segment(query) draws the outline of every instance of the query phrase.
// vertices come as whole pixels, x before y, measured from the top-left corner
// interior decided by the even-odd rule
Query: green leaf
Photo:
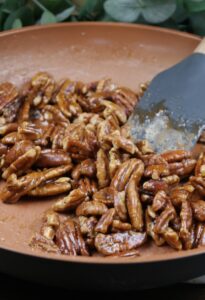
[[[138,2],[140,1],[138,0],[107,0],[104,4],[104,8],[107,14],[111,16],[114,20],[124,22],[133,22],[137,20],[141,12],[141,7]]]
[[[42,15],[40,20],[40,24],[56,23],[57,21],[57,20],[56,16],[52,13],[50,11],[46,10],[47,11],[44,11]]]
[[[6,19],[3,26],[4,30],[12,29],[12,26],[15,20],[20,18],[24,26],[27,25],[32,25],[34,22],[33,13],[31,9],[27,6],[23,6],[10,14]]]
[[[107,0],[104,5],[105,11],[113,18],[118,21],[127,22],[135,22],[139,17],[142,14],[145,20],[150,23],[160,23],[165,21],[171,17],[174,12],[176,8],[176,0]]]
[[[16,19],[13,23],[12,25],[12,29],[14,29],[21,28],[23,25],[20,19]]]
[[[200,12],[205,10],[205,0],[186,0],[184,3],[185,5],[188,10],[188,11],[193,12]]]
[[[150,23],[160,23],[165,21],[170,18],[175,11],[176,9],[176,1],[174,0],[144,0],[144,5],[142,8],[142,14],[145,19],[146,20]]]
[[[204,23],[205,17],[205,12],[201,12],[199,13],[195,13],[192,15],[191,15],[190,19],[190,23],[192,27],[193,32],[200,35],[205,35],[205,21]]]
[[[72,6],[66,9],[60,13],[59,12],[56,16],[57,22],[61,22],[64,21],[70,17],[75,10],[75,6]]]

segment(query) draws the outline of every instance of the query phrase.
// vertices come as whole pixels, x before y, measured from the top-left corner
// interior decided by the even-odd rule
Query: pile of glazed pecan
[[[87,84],[80,82],[67,80],[56,83],[50,75],[42,72],[35,76],[18,91],[11,83],[0,84],[0,160],[1,184],[0,199],[6,203],[13,203],[33,197],[40,197],[42,201],[48,196],[55,197],[55,201],[51,208],[44,215],[40,232],[35,234],[31,242],[31,247],[40,247],[45,250],[70,255],[100,255],[134,256],[138,255],[137,248],[153,240],[158,247],[167,244],[177,250],[194,248],[205,243],[205,200],[205,155],[201,154],[197,162],[190,153],[183,150],[170,151],[160,154],[154,153],[146,141],[139,141],[136,145],[130,137],[126,122],[140,94],[146,87],[142,86],[138,95],[127,88],[115,86],[109,79]]]

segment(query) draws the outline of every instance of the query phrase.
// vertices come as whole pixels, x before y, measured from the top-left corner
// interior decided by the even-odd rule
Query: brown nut
[[[97,223],[97,219],[95,217],[91,216],[92,217],[79,216],[78,218],[81,234],[84,235],[92,236],[94,232],[95,227]]]
[[[154,231],[159,234],[163,234],[167,229],[169,226],[170,221],[174,219],[176,213],[173,207],[169,205],[167,205],[165,209],[162,212],[156,219],[156,222],[154,227]]]
[[[143,162],[139,163],[130,180],[127,187],[127,193],[126,200],[127,208],[130,219],[133,229],[137,229],[135,230],[140,231],[143,229],[143,212],[141,203],[137,186],[138,186],[139,182],[140,181],[144,171],[144,167]]]
[[[91,159],[86,159],[77,165],[72,171],[72,175],[71,175],[73,179],[78,180],[81,176],[94,177],[96,173],[96,168],[95,161]]]
[[[57,195],[67,192],[71,189],[71,184],[68,180],[68,182],[58,182],[57,180],[53,182],[49,182],[39,186],[32,190],[27,193],[27,195],[37,197],[45,197]]]
[[[96,170],[97,168],[97,176],[99,187],[102,188],[106,187],[109,183],[110,182],[108,166],[108,159],[105,152],[101,149],[97,152]]]
[[[98,252],[106,256],[106,255],[110,255],[115,254],[129,250],[136,249],[136,248],[141,246],[146,240],[146,233],[141,233],[132,231],[128,231],[128,232],[109,234],[105,235],[101,233],[97,234],[96,238],[95,239],[95,247],[97,248]]]
[[[181,239],[182,237],[183,241],[187,241],[187,239],[189,239],[191,227],[192,225],[192,209],[189,201],[184,200],[182,203],[181,207],[180,216],[181,220],[180,237]]]
[[[127,210],[125,196],[125,191],[121,191],[123,192],[115,192],[114,197],[114,206],[116,213],[119,217],[121,221],[126,221],[127,219]]]
[[[103,234],[107,233],[110,226],[112,224],[115,213],[115,209],[114,208],[110,208],[112,209],[109,209],[102,215],[95,228],[95,229],[96,232],[105,233]]]
[[[64,224],[60,225],[60,226],[56,233],[56,243],[61,253],[67,255],[75,255],[73,256],[79,255],[88,256],[89,254],[86,247],[85,243],[82,237],[79,229],[77,224],[76,224],[70,219],[71,220],[68,219]]]
[[[26,153],[21,156],[20,156],[3,172],[2,177],[2,178],[7,179],[10,175],[14,173],[18,175],[19,175],[23,174],[26,170],[30,169],[33,164],[35,163],[39,156],[41,151],[40,147],[37,146],[32,149],[28,150]]]
[[[158,234],[154,231],[155,221],[150,215],[148,211],[148,208],[145,213],[145,222],[147,235],[149,235],[154,241],[157,246],[160,246],[164,244],[165,242],[164,238]]]
[[[0,84],[0,110],[1,110],[13,102],[18,96],[18,92],[16,88],[12,83],[6,82]]]
[[[115,196],[117,192],[116,191],[114,188],[110,187],[105,187],[107,188],[99,189],[101,190],[95,192],[93,196],[93,200],[96,201],[103,203],[108,206],[112,206],[114,203]]]
[[[92,215],[94,216],[99,215],[103,215],[108,209],[106,205],[100,202],[92,201],[86,201],[88,202],[84,202],[79,205],[76,210],[76,215],[79,216],[81,215],[86,216]]]
[[[57,201],[53,206],[53,210],[56,211],[61,212],[71,210],[75,208],[84,201],[86,197],[86,193],[79,188],[71,191],[68,196],[64,197],[64,198]]]
[[[139,160],[134,158],[133,158],[121,164],[121,165],[116,172],[111,182],[111,187],[113,187],[118,191],[120,192],[124,190],[129,181],[130,178],[136,167],[139,163]]]
[[[195,201],[191,201],[191,206],[193,211],[194,217],[197,220],[201,222],[204,222],[205,220],[205,201],[203,200],[193,200]]]
[[[45,168],[56,167],[69,164],[71,163],[71,159],[68,153],[67,154],[64,150],[58,149],[43,149],[40,154],[38,159],[35,164],[35,165],[40,168]]]
[[[173,248],[177,250],[182,250],[182,244],[179,238],[179,236],[172,228],[168,227],[164,233],[163,236],[167,243]]]
[[[128,231],[132,229],[132,227],[130,223],[123,222],[119,220],[113,220],[112,225],[112,232]]]
[[[154,196],[152,205],[152,209],[156,212],[160,210],[164,209],[168,201],[168,197],[165,191],[161,190],[162,191],[158,191],[155,196]]]

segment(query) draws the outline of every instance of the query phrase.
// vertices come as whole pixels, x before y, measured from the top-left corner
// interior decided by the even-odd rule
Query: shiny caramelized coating
[[[109,226],[112,224],[115,213],[115,209],[114,208],[110,208],[112,209],[107,210],[101,217],[98,222],[95,228],[96,233],[97,232],[104,233],[104,234],[108,232]]]
[[[89,255],[85,242],[82,237],[78,224],[76,224],[70,219],[69,218],[66,222],[60,225],[56,233],[56,244],[58,247],[60,251],[60,253],[68,255],[74,255],[74,256],[78,255],[82,255],[87,256]]]
[[[106,187],[109,183],[110,181],[108,167],[108,159],[104,150],[103,149],[99,149],[101,150],[98,150],[97,155],[96,165],[97,173],[98,184],[100,188],[102,188]]]
[[[52,197],[52,207],[43,216],[41,229],[33,238],[30,245],[51,252],[67,255],[98,255],[116,257],[136,257],[140,252],[136,249],[151,239],[158,246],[168,245],[176,250],[189,249],[205,245],[205,154],[201,153],[198,159],[191,152],[183,150],[169,150],[163,153],[155,153],[147,141],[133,142],[127,121],[139,97],[146,89],[146,85],[141,85],[138,95],[127,88],[115,86],[109,78],[88,83],[66,79],[58,83],[47,72],[38,72],[20,91],[11,83],[0,83],[0,175],[2,180],[0,187],[0,200],[6,203],[13,203],[30,198],[40,201]]]
[[[140,161],[136,167],[136,168],[128,184],[127,189],[126,203],[131,224],[132,224],[132,228],[138,231],[142,231],[143,227],[143,212],[139,194],[137,186],[138,186],[143,174],[144,170],[144,164]]]
[[[79,189],[72,190],[69,194],[69,195],[57,201],[53,206],[53,210],[56,211],[60,212],[74,209],[75,208],[85,200],[86,196],[86,194],[82,189],[78,188]]]
[[[116,191],[114,188],[110,187],[106,187],[106,188],[101,189],[94,193],[93,195],[93,199],[94,201],[98,201],[107,205],[108,206],[113,206],[114,204],[115,197],[117,192]]]
[[[193,210],[194,218],[199,221],[204,222],[205,220],[205,201],[203,200],[195,200],[191,202],[191,206]]]
[[[86,159],[80,163],[75,167],[73,169],[72,174],[72,178],[76,180],[78,180],[81,176],[94,177],[96,173],[96,168],[95,161],[91,159]]]
[[[92,201],[86,201],[79,205],[76,210],[76,215],[79,216],[87,216],[92,215],[96,216],[98,215],[102,215],[107,212],[108,209],[106,205],[100,202]]]
[[[146,240],[146,233],[143,233],[131,231],[126,231],[128,232],[109,234],[105,235],[101,233],[98,234],[95,239],[95,247],[97,248],[98,252],[106,256],[108,255],[117,254],[125,251],[134,249],[141,246]]]

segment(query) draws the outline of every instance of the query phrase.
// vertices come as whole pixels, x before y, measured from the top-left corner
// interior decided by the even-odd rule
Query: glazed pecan
[[[67,192],[71,189],[71,184],[69,178],[65,178],[64,182],[62,179],[64,178],[61,178],[57,180],[52,182],[45,183],[33,189],[27,193],[27,195],[37,197],[45,197],[57,195]]]
[[[159,234],[162,234],[166,232],[166,231],[169,226],[170,221],[174,219],[176,213],[172,205],[167,205],[165,209],[162,212],[156,219],[156,222],[154,227],[154,231]]]
[[[56,233],[56,244],[58,247],[60,251],[60,253],[67,255],[75,255],[73,256],[79,255],[88,256],[89,254],[84,241],[81,235],[78,225],[74,223],[70,218],[70,220],[68,219],[65,223],[61,224]]]
[[[8,82],[5,82],[0,84],[0,109],[2,109],[11,102],[17,98],[18,94],[18,92],[15,86],[12,84]]]
[[[173,205],[175,206],[179,206],[181,205],[183,201],[185,201],[189,200],[192,195],[193,191],[194,193],[194,188],[192,184],[187,183],[181,186],[178,186],[173,189],[170,194],[170,198]]]
[[[80,163],[75,167],[73,169],[72,174],[72,178],[76,180],[78,180],[81,176],[94,177],[96,173],[96,168],[95,161],[91,159],[86,159]]]
[[[113,220],[112,225],[112,230],[113,232],[128,231],[132,229],[132,225],[129,223],[123,222],[119,220]]]
[[[205,154],[203,153],[201,153],[197,161],[195,169],[195,174],[196,178],[198,176],[205,177]]]
[[[133,229],[140,231],[143,229],[143,211],[137,186],[138,186],[144,171],[144,164],[140,161],[132,175],[127,187],[127,194],[126,201],[128,212]]]
[[[121,164],[121,160],[119,151],[114,149],[113,147],[109,152],[108,156],[109,162],[109,175],[111,179],[115,174],[118,168]]]
[[[116,214],[119,216],[120,220],[125,221],[127,220],[127,209],[125,197],[125,191],[121,191],[123,192],[115,192],[114,195],[114,207],[116,211]]]
[[[98,188],[97,182],[95,180],[85,177],[86,178],[81,178],[81,179],[77,181],[77,187],[79,188],[86,193],[87,196],[91,197],[93,194],[97,192]]]
[[[141,233],[132,231],[128,231],[128,232],[109,234],[105,235],[101,233],[97,234],[96,238],[95,239],[95,247],[97,248],[98,252],[106,256],[107,255],[116,254],[129,250],[136,249],[136,248],[141,246],[146,240],[146,233]]]
[[[53,210],[56,211],[61,212],[74,209],[75,208],[85,200],[86,196],[86,194],[82,189],[78,188],[79,189],[72,190],[69,194],[69,195],[57,201],[53,206]]]
[[[115,209],[113,208],[108,209],[103,215],[102,215],[95,228],[95,229],[96,232],[105,233],[103,234],[107,233],[108,230],[110,225],[112,224],[115,213]]]
[[[150,194],[154,195],[158,192],[163,190],[164,191],[166,192],[168,189],[168,185],[164,180],[160,179],[161,180],[155,180],[151,179],[143,183],[142,191],[145,193],[149,193],[147,194],[152,193]]]
[[[76,215],[79,216],[81,215],[84,216],[94,215],[93,216],[99,215],[103,215],[108,209],[106,205],[100,202],[94,201],[86,201],[88,202],[84,202],[77,207],[76,211]]]
[[[163,176],[167,176],[170,174],[168,162],[160,155],[156,154],[152,155],[151,156],[146,163],[146,166],[144,174],[145,177],[150,177],[155,180],[158,179]]]
[[[40,168],[45,168],[56,167],[64,165],[67,165],[71,163],[71,159],[68,153],[67,153],[61,149],[45,149],[41,150],[39,157],[35,163],[35,167],[36,166]]]
[[[205,196],[205,181],[203,177],[201,176],[192,176],[189,178],[190,182],[197,191],[203,196]]]
[[[92,236],[94,232],[95,227],[97,223],[97,219],[96,218],[92,216],[92,217],[79,216],[78,218],[80,229],[82,235],[87,235]]]
[[[26,170],[30,169],[33,164],[35,163],[39,156],[41,151],[40,147],[37,146],[29,150],[24,154],[21,156],[20,156],[3,172],[2,177],[2,178],[7,179],[11,174],[15,173],[16,175],[20,175],[24,173]]]
[[[17,178],[16,174],[11,174],[7,180],[7,181],[5,189],[8,191],[2,195],[2,201],[9,203],[14,203],[18,201],[22,196],[27,194],[27,193],[46,181],[60,176],[64,174],[70,170],[72,166],[70,165],[66,165],[66,166],[55,168],[53,168],[46,170],[38,172],[32,172],[27,174],[27,175]]]
[[[139,153],[139,151],[137,147],[132,140],[125,138],[120,134],[119,130],[115,130],[110,134],[105,137],[104,138],[105,141],[108,142],[112,143],[112,147],[113,146],[115,150],[121,149],[133,155],[134,154]]]
[[[108,159],[104,150],[100,149],[97,153],[97,159],[96,163],[97,175],[98,183],[100,188],[103,188],[109,184],[110,180],[109,176],[108,163]]]
[[[19,140],[18,133],[16,132],[12,132],[6,135],[1,139],[1,143],[5,145],[9,145],[9,146],[13,145]]]
[[[145,222],[147,235],[151,237],[153,239],[157,246],[160,246],[164,244],[165,242],[164,238],[160,235],[156,233],[154,229],[155,225],[155,218],[153,218],[151,217],[148,209],[146,209],[145,216]]]
[[[111,186],[115,188],[116,190],[120,192],[124,190],[129,181],[129,180],[137,165],[139,164],[139,160],[134,158],[133,158],[121,164],[121,165],[116,172],[111,182]]]
[[[189,175],[194,168],[196,164],[196,160],[192,158],[191,152],[183,150],[170,150],[172,151],[168,151],[160,155],[169,163],[169,166],[170,174],[174,174],[179,176],[182,177]]]
[[[167,243],[173,248],[177,250],[181,250],[182,248],[182,244],[179,238],[179,236],[172,228],[168,227],[164,233],[163,236]]]
[[[194,218],[199,221],[202,222],[204,222],[205,220],[205,201],[203,200],[193,200],[195,201],[191,201],[191,206],[193,210]]]
[[[108,206],[110,206],[114,205],[114,201],[117,194],[116,190],[114,188],[110,187],[105,187],[107,188],[99,189],[101,190],[95,192],[93,196],[93,200],[96,201],[103,203]]]
[[[158,210],[163,210],[168,202],[168,197],[165,191],[161,190],[157,192],[153,199],[152,208],[155,212],[160,211]]]

